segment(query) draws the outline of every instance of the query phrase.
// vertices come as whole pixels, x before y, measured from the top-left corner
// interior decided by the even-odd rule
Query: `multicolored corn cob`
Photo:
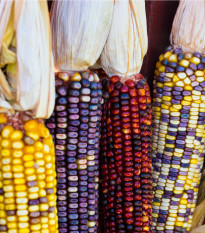
[[[101,213],[104,218],[104,233],[152,232],[151,228],[152,200],[152,162],[150,150],[151,134],[151,101],[149,88],[145,80],[141,75],[137,74],[123,83],[118,76],[112,76],[109,81],[105,78],[102,82],[105,101],[102,112],[101,150],[102,186],[103,197],[102,204],[103,212]]]
[[[51,233],[56,233],[58,228],[57,212],[56,205],[56,180],[54,147],[51,135],[50,135],[49,131],[40,120],[27,120],[30,118],[24,113],[16,113],[15,115],[7,117],[5,114],[1,114],[0,119],[1,126],[0,135],[0,233],[28,233],[32,232]]]
[[[204,72],[205,66],[205,56],[199,53],[185,53],[179,48],[174,49],[170,46],[166,50],[164,54],[160,55],[159,60],[156,65],[154,84],[154,124],[152,153],[153,159],[153,179],[154,191],[153,214],[153,220],[154,232],[161,233],[188,232],[192,223],[193,213],[196,203],[198,190],[204,158],[204,142],[205,132],[204,128],[205,120],[205,76]]]
[[[59,222],[59,233],[72,232],[79,232],[83,233],[92,232],[97,232],[98,220],[98,206],[99,158],[99,144],[100,132],[101,112],[102,90],[101,84],[98,77],[95,73],[89,72],[73,73],[71,76],[69,73],[59,72],[56,76],[56,89],[57,93],[55,111],[52,117],[47,120],[47,125],[53,135],[56,145],[57,175],[58,179],[57,192],[57,199]]]

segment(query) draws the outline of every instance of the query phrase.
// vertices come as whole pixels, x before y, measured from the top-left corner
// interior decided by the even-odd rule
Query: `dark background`
[[[149,85],[152,93],[152,84],[155,66],[159,56],[169,44],[169,38],[174,17],[179,1],[162,1],[164,0],[159,1],[151,0],[153,1],[145,0],[146,2],[147,25],[148,29],[148,50],[147,54],[144,59],[142,68],[141,72],[147,80]],[[48,1],[49,10],[53,1]]]

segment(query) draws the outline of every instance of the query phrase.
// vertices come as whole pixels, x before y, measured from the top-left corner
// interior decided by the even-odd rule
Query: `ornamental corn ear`
[[[17,113],[11,117],[7,117],[3,114],[0,115],[1,130],[0,133],[0,232],[4,233],[11,232],[20,233],[39,232],[56,233],[58,228],[56,201],[56,180],[54,147],[50,133],[43,123],[38,120],[27,120],[30,118],[24,113]]]
[[[57,190],[58,202],[59,228],[59,232],[63,233],[68,232],[98,232],[98,201],[99,163],[99,147],[101,115],[102,88],[97,75],[89,71],[88,67],[94,65],[100,54],[107,38],[111,23],[111,18],[114,1],[84,1],[70,0],[68,1],[54,1],[52,7],[51,16],[53,40],[53,51],[56,67],[59,71],[56,75],[56,90],[57,94],[55,111],[51,119],[47,120],[47,126],[51,129],[56,145],[57,170],[58,182]],[[98,24],[98,30],[95,29]]]
[[[104,219],[104,232],[109,233],[152,232],[152,228],[151,224],[152,220],[151,214],[152,210],[152,163],[150,150],[151,142],[151,100],[148,86],[144,78],[139,73],[142,62],[147,49],[147,41],[146,24],[145,5],[145,1],[124,1],[116,0],[114,6],[112,23],[109,35],[100,58],[101,64],[107,75],[112,78],[103,80],[103,88],[105,100],[103,108],[102,124],[101,155],[102,181],[102,215]]]
[[[55,141],[57,166],[58,181],[57,190],[59,225],[59,232],[70,232],[74,231],[89,232],[97,232],[98,210],[98,198],[99,156],[99,148],[100,128],[101,112],[102,88],[98,76],[90,72],[75,73],[71,75],[67,73],[59,72],[56,76],[56,89],[57,93],[55,111],[53,116],[47,120],[47,127],[49,127],[53,135]]]
[[[205,58],[202,52],[204,49],[205,43],[201,44],[195,43],[196,29],[200,30],[195,23],[202,23],[202,19],[198,16],[204,14],[204,0],[196,4],[194,1],[181,1],[174,20],[171,37],[173,45],[168,47],[164,54],[160,55],[159,60],[156,65],[154,84],[154,96],[153,103],[154,119],[153,142],[152,152],[153,160],[153,181],[154,191],[153,214],[153,222],[154,232],[189,232],[197,199],[198,190],[204,158],[204,151],[205,133],[204,129],[205,117],[205,76],[204,72],[205,66]],[[186,32],[183,36],[186,40],[182,39],[181,31]],[[191,21],[187,20],[190,16],[191,11]],[[201,19],[197,22],[198,17]]]
[[[101,160],[102,176],[102,214],[104,214],[104,232],[108,233],[113,232],[125,233],[126,232],[151,232],[152,195],[152,163],[150,150],[151,142],[151,100],[148,86],[142,75],[136,75],[131,79],[127,79],[123,84],[118,76],[112,76],[109,81],[106,79],[102,81],[105,101],[102,112]]]

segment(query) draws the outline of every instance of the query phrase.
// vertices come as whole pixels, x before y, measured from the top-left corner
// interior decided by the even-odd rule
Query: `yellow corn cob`
[[[1,132],[0,133],[0,233],[28,233],[32,232],[39,233],[56,233],[58,228],[57,223],[56,196],[56,180],[54,147],[51,136],[48,129],[38,120],[30,120],[24,123],[22,120],[16,120],[16,116],[8,118],[7,123],[5,115],[0,115],[0,123],[3,123]],[[21,114],[16,114],[19,119]],[[25,120],[27,117],[23,116]]]

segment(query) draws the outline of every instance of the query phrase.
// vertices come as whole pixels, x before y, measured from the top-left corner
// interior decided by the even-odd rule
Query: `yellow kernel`
[[[14,178],[24,178],[24,173],[15,173],[14,176]]]
[[[12,156],[16,158],[19,158],[23,156],[23,151],[21,150],[12,150]]]
[[[39,211],[39,206],[37,205],[32,205],[28,207],[29,212],[32,212]]]
[[[49,230],[48,229],[42,229],[41,232],[42,233],[49,233]],[[46,227],[49,225],[45,224],[47,226],[44,228],[48,228]],[[42,226],[42,228],[43,228],[45,227]]]
[[[48,210],[49,206],[48,204],[40,204],[40,211],[47,211]]]
[[[174,83],[172,82],[167,82],[163,84],[165,85],[163,86],[173,87],[174,85]]]
[[[17,205],[17,209],[20,210],[27,210],[28,209],[28,205],[26,204],[20,204],[22,205]]]
[[[184,87],[184,83],[182,81],[178,81],[177,83],[176,81],[176,86],[179,87]]]
[[[33,120],[29,120],[31,121],[27,121],[24,125],[24,128],[26,131],[35,129],[39,126],[38,125],[37,121]]]
[[[27,190],[27,185],[16,185],[15,188],[16,192],[22,192]]]
[[[43,152],[45,153],[49,153],[50,152],[50,148],[47,144],[43,144]]]
[[[35,163],[35,162],[31,160],[29,161],[24,163],[24,167],[27,168],[34,167]]]
[[[15,204],[15,199],[13,198],[5,198],[4,200],[4,204]],[[3,207],[4,207],[4,206],[3,205]]]
[[[16,196],[20,198],[21,197],[26,197],[27,195],[27,189],[26,192],[18,192],[17,191]]]
[[[43,143],[39,142],[41,141],[36,141],[34,144],[35,151],[38,152],[42,151],[43,149]]]
[[[14,204],[8,204],[10,205],[5,205],[5,210],[10,211],[11,210],[15,210],[16,209],[16,205]]]
[[[22,228],[24,229],[20,229],[19,228],[18,233],[30,233],[30,229],[28,228]]]
[[[185,59],[182,59],[179,63],[180,65],[184,67],[188,67],[189,65],[189,61]]]
[[[42,180],[38,180],[37,183],[39,188],[45,188],[45,181]]]
[[[7,123],[8,120],[6,114],[2,113],[0,113],[0,124],[4,124]]]
[[[46,176],[44,175],[46,174],[39,174],[38,177],[39,180],[44,180]]]
[[[190,102],[188,101],[183,100],[182,99],[181,104],[185,106],[189,106],[190,104]]]
[[[39,140],[40,136],[38,130],[29,130],[31,131],[26,131],[26,135],[31,138],[35,141]]]
[[[45,161],[43,160],[39,160],[41,159],[37,160],[36,159],[36,164],[39,166],[44,166],[45,165]]]
[[[70,77],[70,81],[80,81],[81,79],[81,75],[79,73],[75,73]]]
[[[173,79],[173,82],[178,82],[180,79],[175,75]]]
[[[182,105],[177,104],[173,104],[173,108],[177,108],[175,109],[181,110],[182,109]]]
[[[14,179],[14,184],[19,185],[25,184],[26,183],[25,179],[20,179],[22,178],[18,179]]]
[[[45,189],[40,189],[39,192],[39,196],[42,197],[46,197],[47,194],[46,193]]]
[[[11,165],[3,165],[2,167],[2,171],[5,172],[10,172],[11,170]]]
[[[32,193],[28,195],[28,198],[32,200],[39,198],[39,195],[36,193]]]
[[[4,138],[9,138],[10,136],[14,130],[14,128],[12,126],[8,125],[4,126],[4,128],[2,130],[1,134],[3,137]]]
[[[12,142],[12,148],[15,149],[21,149],[25,146],[24,145],[23,141],[19,141],[21,140]]]
[[[161,105],[162,109],[167,109],[168,111],[169,108],[170,107],[163,104]]]
[[[192,57],[190,60],[190,62],[196,64],[194,65],[198,65],[200,63],[200,59],[197,57]]]
[[[37,231],[41,229],[41,224],[36,224],[34,225],[30,225],[30,229],[33,231]]]
[[[193,90],[193,87],[189,85],[185,85],[184,88],[184,90],[191,91]]]
[[[13,173],[14,172],[18,172],[16,173],[20,172],[20,173],[24,171],[24,167],[21,165],[14,165],[12,168]]]
[[[21,216],[19,217],[18,218],[19,222],[25,222],[29,221],[29,217],[27,216]]]
[[[176,226],[181,227],[183,226],[183,222],[177,221],[176,220],[176,224],[175,222]]]
[[[11,150],[7,149],[1,149],[1,155],[2,157],[6,157],[11,155]]]
[[[35,169],[33,168],[26,168],[25,171],[26,176],[27,175],[31,175],[35,173]]]
[[[23,138],[23,134],[22,131],[18,130],[14,130],[11,135],[10,138],[12,140],[17,140],[15,141],[20,140]]]
[[[192,101],[192,97],[190,96],[184,96],[184,100],[187,101]]]
[[[164,55],[164,59],[168,59],[172,54],[172,52],[171,51],[167,51]]]
[[[11,229],[17,229],[17,223],[13,222],[12,223],[8,222],[7,225],[8,228]]]
[[[169,58],[168,60],[171,62],[177,62],[177,55],[176,54],[172,54]]]
[[[17,217],[15,216],[7,216],[7,221],[12,222],[17,222]],[[0,216],[2,217],[1,214]]]
[[[26,162],[32,161],[31,162],[34,160],[34,156],[30,154],[27,154],[23,156],[23,160]]]
[[[11,141],[8,139],[3,139],[1,142],[1,146],[4,148],[8,149],[11,148]]]
[[[163,73],[164,71],[165,73],[165,66],[161,65],[159,68],[159,72]]]
[[[39,159],[43,158],[44,154],[43,156],[43,153],[39,152],[37,152],[34,154],[35,158],[35,159]]]
[[[35,181],[37,177],[35,176],[37,175],[30,175],[32,176],[28,176],[26,177],[27,181]]]

